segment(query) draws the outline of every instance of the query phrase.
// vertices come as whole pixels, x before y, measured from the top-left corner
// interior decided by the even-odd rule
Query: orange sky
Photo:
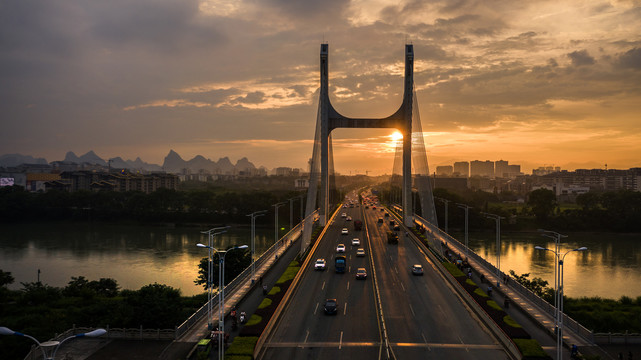
[[[641,9],[640,1],[507,1],[329,0],[325,1],[169,0],[89,2],[78,0],[44,1],[4,3],[0,24],[0,108],[2,115],[0,154],[16,153],[60,161],[68,150],[80,155],[92,149],[102,158],[120,157],[160,164],[171,148],[187,160],[199,154],[214,160],[227,155],[233,162],[245,156],[256,165],[304,167],[311,156],[315,124],[320,42],[330,43],[330,88],[332,103],[342,114],[355,117],[384,117],[398,108],[402,94],[404,44],[411,41],[415,50],[415,85],[431,168],[459,161],[504,159],[521,166],[525,172],[547,164],[569,169],[641,167]],[[338,130],[333,134],[336,171],[387,173],[391,172],[390,130]]]

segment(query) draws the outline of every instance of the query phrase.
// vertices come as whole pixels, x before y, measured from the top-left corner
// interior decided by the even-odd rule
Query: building
[[[124,172],[118,173],[111,172],[77,171],[69,171],[67,172],[62,172],[59,179],[48,181],[44,183],[45,190],[56,189],[72,192],[79,191],[116,191],[120,192],[131,191],[140,191],[146,193],[151,193],[161,188],[176,189],[180,178],[176,175],[159,172],[148,174],[136,174]]]
[[[437,166],[436,169],[436,174],[440,176],[451,176],[453,173],[453,167],[449,165],[445,166]]]
[[[494,162],[488,160],[482,161],[475,160],[470,163],[470,176],[493,177],[495,173],[494,168]]]
[[[455,162],[453,168],[453,174],[456,175],[464,177],[469,177],[470,175],[470,166],[469,162],[464,161],[466,162]]]

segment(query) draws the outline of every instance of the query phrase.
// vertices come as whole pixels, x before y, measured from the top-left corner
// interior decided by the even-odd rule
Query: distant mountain
[[[18,154],[6,154],[1,156],[0,157],[0,167],[13,167],[24,164],[37,164],[44,165],[48,164],[47,160],[43,158],[35,158],[31,156]]]
[[[242,171],[252,170],[257,168],[247,158],[243,158],[237,161],[236,165],[233,164],[228,157],[220,158],[217,162],[199,155],[190,160],[186,161],[178,154],[174,150],[170,150],[169,154],[165,158],[163,164],[165,171],[176,173],[181,173],[186,170],[188,170],[192,173],[197,173],[201,170],[203,170],[213,174],[236,174]]]
[[[124,160],[120,157],[115,157],[108,160],[105,160],[98,156],[94,151],[90,151],[83,155],[78,156],[72,151],[67,152],[63,161],[80,165],[85,164],[99,165],[116,169],[122,169],[152,171],[165,171],[173,173],[182,173],[186,170],[192,173],[197,173],[203,170],[212,174],[229,174],[229,175],[256,170],[256,166],[245,157],[237,161],[235,166],[228,157],[222,157],[217,161],[213,161],[200,155],[195,156],[193,159],[186,161],[177,153],[173,150],[171,150],[165,158],[162,166],[155,164],[150,164],[142,161],[139,157],[134,160]],[[43,158],[35,158],[28,156],[17,154],[8,154],[0,156],[0,167],[11,167],[23,164],[48,164],[47,160]]]

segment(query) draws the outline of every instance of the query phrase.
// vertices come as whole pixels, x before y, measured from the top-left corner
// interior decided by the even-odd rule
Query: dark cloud
[[[262,103],[266,101],[265,93],[260,91],[254,91],[256,92],[251,92],[244,96],[240,96],[235,98],[230,102],[233,104],[257,104]]]
[[[641,48],[634,48],[620,55],[618,59],[618,63],[621,67],[626,68],[641,69]]]
[[[576,66],[592,65],[596,63],[596,61],[593,57],[588,54],[587,50],[583,49],[585,50],[580,50],[572,52],[566,55],[570,58],[573,65]]]

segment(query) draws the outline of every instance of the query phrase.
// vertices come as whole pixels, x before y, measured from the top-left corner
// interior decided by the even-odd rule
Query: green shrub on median
[[[272,304],[272,300],[268,298],[264,298],[260,304],[259,303],[258,309],[262,309],[267,307],[271,305]]]
[[[234,340],[227,350],[225,355],[225,359],[228,359],[232,356],[247,356],[251,359],[256,344],[258,340],[258,337],[251,336],[253,337],[235,337]]]
[[[524,360],[531,359],[552,359],[542,348],[540,344],[536,340],[532,339],[512,339],[517,346],[522,355]]]

